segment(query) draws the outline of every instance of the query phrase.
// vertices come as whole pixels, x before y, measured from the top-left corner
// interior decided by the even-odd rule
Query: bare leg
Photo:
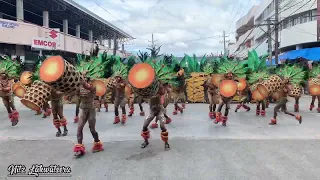
[[[144,141],[142,145],[141,144],[141,148],[144,148],[149,145],[149,141],[148,140],[150,137],[150,131],[148,129],[149,124],[151,123],[155,116],[155,113],[150,110],[150,113],[146,118],[144,122],[141,134],[142,138],[143,136]]]
[[[10,96],[3,96],[2,99],[4,105],[8,113],[8,116],[11,121],[12,125],[12,126],[16,126],[18,124],[19,120],[18,117],[19,119],[19,114],[13,112],[10,106]]]
[[[295,103],[294,108],[294,112],[299,112],[299,101],[300,97],[295,97]]]
[[[83,129],[85,125],[88,120],[90,111],[90,109],[82,109],[81,114],[80,112],[80,117],[78,125],[77,134],[77,138],[78,144],[76,144],[74,148],[75,156],[78,157],[79,157],[85,154],[85,148],[83,144]],[[93,110],[94,111],[95,111],[94,107]]]
[[[66,136],[68,133],[67,125],[67,121],[65,117],[64,118],[63,109],[63,104],[61,101],[58,108],[58,113],[60,120],[60,125],[63,126],[64,129],[64,133],[63,131],[62,136]]]
[[[89,108],[89,115],[88,119],[89,127],[91,133],[94,139],[94,145],[92,150],[95,154],[95,152],[99,152],[104,150],[102,143],[99,139],[99,137],[97,132],[95,128],[96,122],[96,114],[95,109],[91,108],[90,110]]]
[[[114,124],[118,124],[120,121],[119,112],[118,108],[119,109],[121,99],[120,99],[116,97],[115,100],[114,106],[115,110],[115,117],[113,125]]]

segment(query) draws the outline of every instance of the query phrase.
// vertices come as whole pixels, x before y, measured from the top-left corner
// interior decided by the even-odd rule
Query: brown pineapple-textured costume
[[[121,123],[124,124],[125,124],[127,118],[126,115],[126,107],[127,101],[125,93],[125,89],[127,82],[119,76],[116,76],[117,82],[116,81],[115,92],[115,99],[114,103],[115,111],[115,115],[114,124],[118,124],[120,122],[119,111],[119,105],[122,111],[122,116]]]
[[[167,107],[169,104],[170,103],[171,87],[168,83],[164,83],[166,84],[163,84],[164,91],[165,91],[163,96],[161,96],[161,101],[163,104],[164,110],[164,114],[163,112],[165,119],[166,119],[165,124],[168,124],[172,122],[172,120],[167,114]],[[159,119],[157,119],[156,118],[155,123],[151,124],[151,126],[149,127],[153,128],[151,129],[158,128],[158,123],[157,123]]]
[[[288,101],[287,97],[290,90],[292,88],[291,85],[286,84],[283,88],[284,95],[283,93],[283,95],[279,100],[274,108],[274,114],[272,119],[271,120],[270,125],[276,125],[277,123],[277,114],[280,110],[281,109],[283,110],[285,114],[292,116],[293,116],[298,120],[301,125],[302,121],[302,116],[293,114],[293,113],[288,112],[287,107],[286,105]]]
[[[107,91],[104,95],[98,98],[99,100],[99,107],[97,108],[97,112],[100,112],[101,111],[101,107],[103,103],[105,110],[105,112],[108,112],[108,105],[106,97],[107,97]]]
[[[242,91],[238,91],[239,96],[241,97],[240,102],[237,106],[235,110],[236,113],[242,106],[246,111],[250,111],[250,107],[245,104],[248,103],[248,91],[250,90],[248,85],[247,87],[246,85],[246,88]]]
[[[217,124],[222,121],[222,125],[225,126],[228,119],[228,117],[230,106],[230,102],[232,101],[233,97],[225,97],[221,96],[221,102],[219,104],[218,109],[216,114],[216,118],[214,122],[216,124]],[[232,73],[229,73],[225,75],[225,79],[228,80],[232,80],[236,81],[238,80],[234,80],[234,77]],[[224,105],[225,105],[225,109],[224,116],[221,117],[221,112]]]
[[[63,114],[63,93],[58,91],[52,90],[51,93],[51,103],[53,118],[53,123],[54,125],[57,129],[58,130],[56,134],[57,137],[61,136],[66,136],[68,133],[67,125],[67,121]],[[63,133],[61,133],[60,125],[61,127],[62,125],[64,129]]]
[[[176,87],[172,87],[172,95],[174,103],[174,108],[173,115],[177,115],[179,110],[181,114],[182,112],[183,114],[183,109],[185,109],[186,96],[185,93],[186,84],[184,74],[184,70],[182,67],[177,74],[177,79],[180,83],[180,85]],[[182,103],[182,107],[179,106],[178,103],[180,100]]]
[[[311,112],[315,106],[314,103],[315,105],[315,100],[317,99],[318,100],[318,104],[317,109],[318,113],[320,113],[320,96],[312,96],[312,99],[309,109]],[[317,85],[320,80],[320,75],[318,75],[317,78],[313,78],[312,80],[318,82],[316,83]]]
[[[85,154],[85,147],[82,143],[83,139],[83,129],[86,123],[88,122],[90,131],[94,139],[94,145],[92,149],[93,153],[94,152],[104,151],[102,143],[99,139],[98,133],[97,132],[95,128],[96,122],[96,112],[95,107],[94,100],[96,96],[96,89],[94,85],[90,83],[85,82],[80,88],[80,109],[81,109],[79,122],[78,123],[77,136],[78,144],[76,144],[74,148],[75,156],[80,156]]]
[[[209,102],[209,118],[211,119],[215,119],[216,117],[216,105],[219,104],[220,100],[220,96],[218,90],[218,89],[212,82],[212,78],[210,77],[204,84],[207,88],[207,95]]]
[[[8,79],[7,75],[3,72],[1,73],[0,74],[0,95],[2,99],[4,105],[8,113],[9,118],[11,121],[13,126],[17,125],[19,121],[19,114],[16,110],[14,104],[14,98],[13,98],[11,89],[12,85],[12,80]]]
[[[170,149],[170,147],[168,141],[168,132],[165,126],[165,119],[164,114],[165,110],[161,102],[161,96],[165,95],[165,91],[163,86],[161,85],[156,95],[151,97],[149,103],[150,109],[150,113],[146,118],[144,122],[141,134],[144,140],[143,145],[142,143],[141,148],[145,148],[149,143],[148,139],[150,138],[150,132],[148,129],[149,124],[151,123],[154,118],[155,118],[159,121],[160,121],[161,134],[161,138],[165,143],[165,149]]]

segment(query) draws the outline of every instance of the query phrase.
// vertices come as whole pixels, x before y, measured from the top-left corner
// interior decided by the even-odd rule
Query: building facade
[[[319,0],[279,0],[279,53],[283,53],[288,51],[314,47],[319,47],[317,27],[317,5]],[[239,19],[236,24],[236,39],[234,44],[229,47],[229,54],[239,58],[246,58],[248,51],[255,49],[260,57],[261,56],[269,53],[269,48],[273,48],[272,49],[273,53],[275,44],[274,37],[274,25],[270,26],[272,37],[271,47],[268,42],[268,28],[267,24],[273,24],[275,17],[275,0],[263,0],[259,5],[252,8],[247,15]]]
[[[33,58],[40,53],[49,54],[53,54],[59,52],[69,55],[76,54],[89,54],[98,45],[100,50],[113,54],[122,55],[124,51],[119,44],[124,39],[128,39],[132,38],[131,36],[115,26],[94,14],[88,10],[71,0],[1,0],[0,5],[0,54],[5,54],[14,56],[18,56],[23,60],[28,60]]]

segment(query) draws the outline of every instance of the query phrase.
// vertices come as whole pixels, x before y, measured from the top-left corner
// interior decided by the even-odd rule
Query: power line
[[[313,0],[310,0],[308,1],[299,8],[293,12],[289,15],[287,16],[289,17],[293,14],[297,12],[299,10],[305,6],[310,2]],[[312,6],[311,5],[311,7],[312,7]]]
[[[241,0],[239,6],[239,7],[236,13],[235,14],[234,18],[233,19],[227,30],[228,32],[229,30],[233,24],[236,19],[238,13],[242,6],[242,4],[243,0]],[[235,4],[236,4],[236,3],[235,2]]]
[[[111,13],[100,4],[95,0],[92,0],[94,3],[102,9],[109,14],[118,21],[125,25],[126,27],[130,28],[130,29],[138,34],[140,34],[140,33],[133,29],[121,20],[120,20]]]

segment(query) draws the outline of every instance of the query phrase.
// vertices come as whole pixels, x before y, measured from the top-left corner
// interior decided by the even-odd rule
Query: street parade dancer
[[[53,123],[56,128],[57,128],[56,137],[65,136],[68,134],[67,123],[67,121],[64,115],[63,114],[63,93],[55,90],[52,90],[51,93],[51,103],[53,118]],[[60,126],[64,127],[63,128],[63,134],[61,131]]]
[[[115,81],[113,87],[115,88],[111,89],[115,91],[114,109],[115,107],[115,116],[114,123],[112,124],[117,124],[120,122],[119,111],[119,107],[120,107],[122,111],[121,124],[125,124],[127,119],[126,113],[126,109],[127,99],[125,91],[127,84],[128,84],[125,78],[127,77],[128,73],[127,66],[121,62],[119,61],[114,65],[112,69],[113,71],[113,78],[115,78]]]
[[[181,114],[183,113],[183,109],[185,109],[185,101],[186,103],[185,96],[185,92],[186,84],[184,74],[184,69],[178,65],[174,68],[178,70],[177,75],[177,82],[179,82],[175,85],[172,85],[172,93],[174,104],[174,108],[173,115],[177,115],[178,114],[178,110]],[[179,100],[180,101],[182,102],[182,106],[180,107],[178,104]]]
[[[315,101],[317,98],[318,102],[317,109],[318,113],[320,113],[320,96],[318,92],[317,94],[317,89],[319,88],[320,82],[320,65],[318,64],[314,64],[313,63],[312,68],[309,72],[309,79],[308,81],[309,91],[312,97],[312,99],[309,110],[312,111],[315,106]]]
[[[238,111],[242,106],[247,112],[250,111],[250,107],[245,104],[248,103],[249,103],[248,98],[248,91],[250,91],[249,85],[248,87],[246,84],[245,85],[245,89],[243,90],[239,90],[240,84],[239,82],[238,87],[238,94],[241,98],[240,101],[235,110],[235,112],[239,112]],[[246,83],[247,82],[242,82],[242,83]],[[240,80],[240,82],[242,81],[244,80]]]
[[[207,87],[207,92],[206,92],[208,97],[209,103],[209,118],[211,119],[215,119],[216,117],[216,107],[220,102],[220,97],[218,87],[215,86],[212,81],[213,80],[212,76],[213,74],[211,73],[209,78],[206,80],[204,85]]]
[[[245,69],[243,64],[233,61],[226,61],[222,63],[221,63],[218,70],[218,73],[224,75],[224,78],[219,82],[221,82],[219,86],[219,92],[221,97],[221,101],[219,104],[216,116],[216,121],[215,119],[214,123],[217,124],[222,121],[222,126],[226,126],[227,124],[228,117],[230,106],[230,104],[237,91],[237,83],[240,81],[236,78],[241,78],[245,77],[246,69]],[[225,107],[224,116],[220,116],[223,114],[221,112],[224,105],[225,105]]]
[[[0,95],[2,99],[4,105],[7,111],[9,119],[11,120],[12,126],[14,126],[18,124],[19,120],[19,114],[14,105],[14,99],[12,95],[12,79],[19,77],[19,75],[21,68],[20,64],[10,60],[11,59],[5,59],[0,62]]]
[[[151,123],[155,117],[160,123],[161,134],[161,138],[165,145],[165,150],[170,149],[170,146],[168,142],[168,134],[169,134],[165,125],[165,119],[164,114],[165,110],[163,106],[164,100],[165,91],[162,83],[166,83],[173,84],[175,80],[175,76],[173,70],[167,66],[158,62],[151,61],[148,63],[141,63],[134,65],[131,69],[129,73],[128,79],[133,88],[135,93],[142,97],[149,99],[150,113],[146,118],[144,122],[141,134],[144,140],[143,145],[142,143],[141,148],[146,148],[149,144],[150,132],[148,129],[149,124]]]
[[[163,83],[164,93],[164,95],[160,97],[162,98],[161,101],[163,102],[164,114],[165,120],[166,118],[165,124],[168,124],[172,122],[172,120],[167,114],[167,107],[170,102],[171,98],[170,99],[171,90],[171,86],[167,83]],[[153,129],[158,128],[158,121],[159,120],[155,119],[155,122],[151,124],[150,128],[151,127]]]
[[[250,56],[250,57],[248,61],[248,66],[250,71],[251,71],[250,75],[248,75],[248,86],[249,84],[248,90],[251,91],[252,98],[255,99],[256,103],[256,116],[266,116],[267,100],[270,96],[266,98],[259,96],[260,94],[256,91],[258,83],[264,83],[262,82],[267,81],[270,76],[266,65],[266,57],[259,58],[257,54],[255,52],[251,52],[247,55]]]
[[[304,80],[306,74],[304,70],[300,67],[297,65],[285,65],[281,70],[277,72],[277,74],[281,79],[280,89],[278,89],[283,91],[283,94],[278,101],[275,107],[274,108],[274,114],[272,119],[271,120],[270,125],[276,125],[277,123],[277,114],[281,108],[283,110],[285,114],[295,117],[295,119],[299,121],[300,125],[302,122],[302,118],[303,117],[298,114],[296,115],[290,112],[288,112],[286,103],[287,104],[288,100],[287,98],[289,93],[295,85],[296,86],[297,86],[301,84]],[[275,87],[277,86],[273,86],[273,82],[278,82],[274,80],[270,81],[273,77],[272,75],[269,82],[268,80],[268,85],[271,86]]]

